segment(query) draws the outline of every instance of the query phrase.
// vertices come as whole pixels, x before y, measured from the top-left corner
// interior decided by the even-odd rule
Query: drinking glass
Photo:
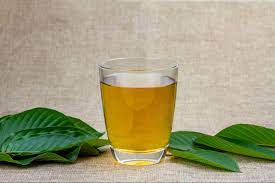
[[[165,155],[166,149],[168,145],[172,126],[175,105],[178,68],[177,63],[170,59],[136,58],[120,58],[118,59],[113,59],[99,65],[100,83],[102,102],[107,133],[111,146],[111,150],[114,157],[117,161],[123,164],[134,165],[148,165],[158,163]]]

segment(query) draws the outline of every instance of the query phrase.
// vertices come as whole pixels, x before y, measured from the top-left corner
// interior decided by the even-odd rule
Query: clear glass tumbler
[[[123,58],[119,59],[113,59],[99,65],[100,82],[102,101],[107,132],[114,158],[119,162],[123,164],[134,165],[148,165],[158,163],[164,156],[167,148],[172,127],[176,96],[178,66],[173,60],[167,59],[131,58]]]

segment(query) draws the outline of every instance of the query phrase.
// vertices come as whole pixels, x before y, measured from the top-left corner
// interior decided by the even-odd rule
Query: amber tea
[[[175,105],[177,81],[177,65],[170,60],[164,59],[130,58],[124,59],[114,59],[99,65],[100,83],[103,108],[107,133],[111,145],[111,149],[114,157],[117,161],[123,164],[134,165],[146,165],[158,163],[164,157],[169,141],[169,137],[171,132]]]
[[[158,75],[151,74],[148,80],[148,74],[141,74],[137,77],[130,74],[117,74],[105,78],[101,85],[102,98],[108,136],[112,146],[115,148],[126,151],[139,152],[150,152],[165,148],[167,146],[171,130],[175,103],[176,89],[176,82],[172,79],[168,77],[158,77]]]

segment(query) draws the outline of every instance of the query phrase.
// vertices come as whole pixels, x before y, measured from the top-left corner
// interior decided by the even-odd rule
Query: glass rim
[[[107,59],[102,63],[98,64],[97,65],[99,69],[112,71],[125,72],[149,72],[160,71],[176,69],[178,68],[178,64],[177,62],[178,58],[168,57],[121,57],[117,58]],[[130,68],[126,69],[112,67],[110,66],[105,66],[109,63],[117,61],[129,61],[134,60],[136,59],[140,59],[146,61],[155,61],[168,60],[170,63],[170,65],[165,67],[157,68],[152,67],[149,69],[144,67],[144,69],[135,70]]]

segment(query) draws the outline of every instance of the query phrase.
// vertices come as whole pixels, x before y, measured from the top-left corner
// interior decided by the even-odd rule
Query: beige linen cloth
[[[36,106],[51,107],[85,120],[98,129],[105,130],[103,115],[100,102],[98,75],[96,64],[108,58],[141,56],[154,57],[179,57],[179,79],[177,100],[173,130],[191,130],[214,134],[223,128],[235,123],[255,123],[275,128],[275,2],[201,2],[179,1],[141,1],[43,0],[0,0],[0,115],[21,111]],[[144,167],[132,167],[119,165],[113,161],[109,151],[98,157],[81,158],[74,164],[53,164],[33,165],[27,168],[0,164],[0,181],[25,181],[64,182],[73,181],[82,182],[89,181],[164,182],[168,181],[197,182],[275,182],[275,163],[267,161],[234,155],[240,166],[242,173],[231,173],[201,165],[189,161],[170,158],[166,158],[161,164]]]

